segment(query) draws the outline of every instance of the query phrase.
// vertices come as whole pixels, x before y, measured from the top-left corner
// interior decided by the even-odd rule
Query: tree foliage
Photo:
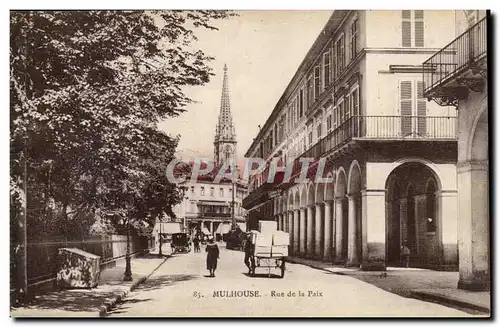
[[[228,17],[229,13],[221,11],[119,11],[63,11],[31,12],[11,12],[10,49],[11,191],[14,207],[19,207],[19,198],[23,196],[23,177],[27,175],[28,225],[34,235],[44,227],[44,234],[59,234],[87,226],[98,209],[101,217],[152,219],[161,212],[172,213],[170,208],[182,198],[179,190],[167,181],[165,175],[166,164],[173,158],[178,139],[158,130],[157,123],[161,120],[176,116],[183,112],[191,101],[183,92],[186,87],[206,84],[213,73],[207,63],[213,59],[194,47],[197,29],[216,29],[212,22]],[[23,172],[25,162],[27,174]]]

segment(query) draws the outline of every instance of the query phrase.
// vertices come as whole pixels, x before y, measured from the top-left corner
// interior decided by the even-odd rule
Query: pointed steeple
[[[230,103],[228,85],[227,66],[225,63],[224,68],[223,83],[222,87],[221,102],[219,118],[219,127],[222,125],[232,125],[232,118],[230,110]]]
[[[222,87],[220,110],[214,141],[214,148],[215,162],[218,164],[222,164],[228,159],[235,159],[236,136],[230,108],[230,103],[228,83],[228,69],[226,64],[224,64],[224,71]]]

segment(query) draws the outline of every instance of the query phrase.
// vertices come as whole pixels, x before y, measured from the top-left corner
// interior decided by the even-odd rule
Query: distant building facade
[[[277,221],[280,229],[290,232],[292,255],[314,258],[369,270],[385,270],[388,265],[399,265],[401,246],[406,243],[411,252],[409,266],[452,269],[457,267],[457,192],[456,171],[457,149],[457,115],[454,107],[442,107],[424,97],[423,69],[422,62],[455,37],[456,12],[411,10],[393,11],[357,11],[335,10],[310,49],[267,120],[244,156],[266,159],[267,166],[263,173],[249,179],[249,194],[242,203],[248,211],[250,227],[262,219]],[[274,157],[294,165],[293,176],[300,174],[301,158],[326,159],[323,177],[330,177],[332,182],[287,183],[281,182],[267,183],[269,164]],[[317,169],[317,161],[311,164],[311,170]]]
[[[204,232],[217,236],[226,234],[232,227],[233,216],[232,211],[234,207],[234,222],[243,230],[246,231],[246,211],[242,206],[242,200],[247,191],[246,183],[239,179],[233,184],[228,173],[227,177],[218,182],[213,181],[215,176],[209,175],[199,178],[197,182],[191,183],[188,176],[187,181],[178,185],[186,191],[183,201],[173,209],[178,221],[182,223],[185,229],[192,231]],[[237,146],[236,134],[231,112],[228,82],[227,66],[225,64],[224,71],[220,110],[214,140],[214,162],[216,167],[221,167],[227,164],[236,164]],[[232,204],[234,198],[234,206]]]
[[[424,62],[424,81],[426,86],[424,96],[442,105],[453,105],[458,111],[458,161],[457,165],[458,181],[458,214],[459,288],[470,290],[485,290],[490,288],[490,226],[489,203],[488,108],[487,44],[488,20],[487,12],[482,10],[464,10],[468,25],[459,32],[464,32],[446,46]]]

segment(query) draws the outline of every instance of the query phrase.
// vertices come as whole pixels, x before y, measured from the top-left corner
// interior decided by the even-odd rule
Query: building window
[[[312,131],[310,131],[308,137],[308,141],[310,147],[312,144],[312,139],[313,135]]]
[[[330,48],[331,56],[331,61],[332,77],[332,81],[336,78],[338,73],[336,67],[336,57],[337,59],[336,52],[336,43],[332,43],[333,45],[331,49]]]
[[[348,96],[347,95],[344,102],[345,118],[346,121],[349,120],[349,119],[351,115],[350,97]]]
[[[331,53],[327,52],[323,54],[323,89],[327,87],[330,83],[330,54]]]
[[[222,188],[220,188],[220,197],[224,197],[224,189]]]
[[[191,195],[195,195],[195,190],[194,186],[191,186]]]
[[[321,139],[322,135],[322,123],[320,122],[317,126],[317,138],[318,140]]]
[[[210,190],[210,196],[213,197],[214,195],[214,187],[211,187]]]
[[[355,58],[358,52],[358,20],[357,18],[352,22],[351,27],[351,35],[350,48],[350,52],[351,60]]]
[[[333,108],[333,129],[337,129],[336,128],[338,124],[337,121],[338,123],[338,108],[337,106]]]
[[[328,115],[327,120],[327,131],[330,131],[332,127],[332,116],[330,115]]]
[[[303,116],[304,96],[304,92],[302,88],[299,92],[299,117],[301,117]]]
[[[342,102],[340,102],[338,106],[339,108],[339,126],[344,122],[345,118],[345,114],[344,109],[345,109],[343,100]]]
[[[359,88],[356,88],[351,94],[351,99],[352,115],[354,116],[358,116],[360,115],[359,110]]]
[[[402,47],[424,47],[424,10],[402,10]]]
[[[313,78],[311,74],[308,78],[307,83],[307,100],[308,108],[312,105],[314,98],[313,98],[314,96],[313,91],[314,93],[313,86]]]
[[[345,64],[345,39],[344,34],[342,34],[336,43],[336,76],[338,77],[343,69]]]
[[[318,66],[317,65],[314,69],[314,100],[318,99],[320,94],[321,82],[321,78],[320,67]]]
[[[292,129],[292,108],[290,105],[288,108],[287,123],[289,133]]]
[[[201,194],[200,192],[201,196],[203,196],[205,195],[205,188],[203,187],[201,187]]]
[[[297,121],[298,121],[298,113],[299,115],[296,104],[293,102],[291,103],[292,113],[292,126],[295,126]]]
[[[424,136],[427,135],[427,117],[426,119],[427,112],[427,108],[426,106],[427,102],[423,95],[424,85],[422,81],[400,81],[400,102],[401,124],[401,130],[402,136],[407,136],[415,133],[420,136]],[[416,122],[412,116],[417,116]]]
[[[279,124],[275,123],[274,132],[274,142],[275,142],[274,146],[276,146],[278,142],[278,125]]]

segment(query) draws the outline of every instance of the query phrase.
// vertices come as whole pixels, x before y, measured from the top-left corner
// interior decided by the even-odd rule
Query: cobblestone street
[[[278,269],[269,277],[265,269],[258,269],[255,277],[248,276],[244,265],[242,252],[226,250],[222,247],[216,278],[209,278],[205,266],[205,252],[193,253],[173,256],[119,306],[108,314],[113,317],[123,316],[146,317],[222,317],[241,316],[260,317],[283,316],[304,317],[308,316],[339,317],[395,317],[399,316],[424,317],[466,317],[467,313],[440,305],[402,297],[388,292],[369,284],[348,276],[341,276],[297,264],[287,263],[286,273],[283,279],[278,278]]]

